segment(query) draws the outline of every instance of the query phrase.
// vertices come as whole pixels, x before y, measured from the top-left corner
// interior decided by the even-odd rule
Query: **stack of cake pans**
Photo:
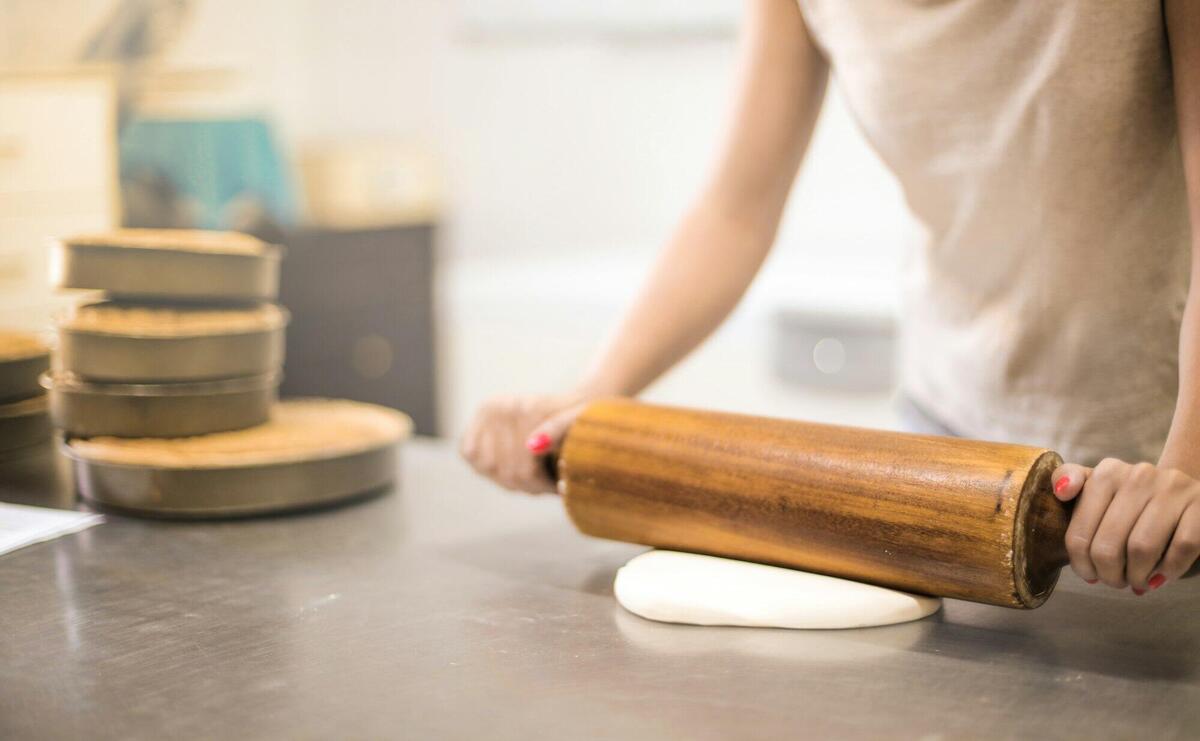
[[[38,335],[0,330],[0,461],[31,454],[51,439],[52,431],[47,412],[47,401],[39,384],[39,377],[49,366],[50,349],[47,343]]]
[[[65,433],[62,446],[79,494],[93,503],[126,513],[157,517],[195,518],[257,515],[329,504],[388,489],[395,478],[399,443],[411,433],[411,420],[396,410],[351,401],[316,399],[276,401],[283,360],[288,313],[276,304],[281,249],[242,234],[191,231],[121,230],[61,241],[53,263],[58,288],[104,290],[105,300],[85,302],[57,320],[58,344],[50,371],[41,376],[54,422]]]
[[[84,304],[58,319],[58,347],[50,370],[41,377],[54,424],[68,436],[97,436],[169,438],[235,430],[266,423],[276,397],[282,370],[287,312],[272,302],[277,296],[281,249],[244,234],[224,232],[125,229],[61,240],[53,252],[53,281],[58,288],[103,290],[106,300]]]

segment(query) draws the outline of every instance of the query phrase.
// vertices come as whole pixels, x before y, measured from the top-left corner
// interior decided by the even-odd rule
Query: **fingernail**
[[[1136,596],[1141,596],[1145,594],[1145,590],[1140,589],[1131,587],[1131,589]]]
[[[1085,583],[1092,585],[1096,584],[1098,581],[1098,579],[1085,579]]]
[[[1161,587],[1165,583],[1166,579],[1164,575],[1160,573],[1155,573],[1148,581],[1148,585],[1152,590]]]
[[[1059,494],[1069,486],[1070,480],[1068,476],[1061,476],[1055,483],[1053,489],[1055,494]]]
[[[535,454],[540,454],[546,452],[549,448],[551,444],[551,438],[545,433],[538,433],[529,437],[525,444],[528,450]]]

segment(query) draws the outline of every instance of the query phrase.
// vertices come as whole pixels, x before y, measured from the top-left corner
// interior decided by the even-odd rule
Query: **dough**
[[[697,554],[658,550],[638,555],[618,571],[613,589],[618,602],[632,613],[651,620],[686,624],[811,629],[839,629],[887,625],[917,620],[938,611],[941,600],[857,582],[790,569]]]
[[[878,661],[887,657],[913,650],[929,641],[931,633],[938,627],[929,619],[862,630],[761,630],[749,629],[727,630],[686,629],[676,625],[648,620],[617,608],[614,622],[624,641],[638,650],[667,657],[714,657],[726,662],[730,656],[742,656],[756,661],[779,662],[793,664],[846,664]]]

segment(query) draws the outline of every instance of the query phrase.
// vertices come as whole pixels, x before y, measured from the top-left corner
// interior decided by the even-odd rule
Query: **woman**
[[[897,178],[923,233],[906,272],[901,337],[901,393],[907,407],[934,428],[967,436],[1052,446],[1070,460],[1054,474],[1055,492],[1063,501],[1077,499],[1066,538],[1072,566],[1083,579],[1144,594],[1184,575],[1200,553],[1200,288],[1189,294],[1200,252],[1200,2],[1143,0],[1119,3],[959,0],[925,1],[755,0],[749,4],[739,89],[733,120],[713,175],[667,246],[644,289],[589,375],[569,394],[492,400],[482,408],[463,439],[462,453],[478,470],[508,488],[533,492],[553,490],[535,458],[556,448],[574,416],[590,398],[636,394],[700,343],[735,307],[772,246],[782,209],[811,135],[831,68],[864,133]]]

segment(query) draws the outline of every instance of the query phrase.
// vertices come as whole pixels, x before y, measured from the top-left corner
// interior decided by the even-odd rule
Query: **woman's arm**
[[[1165,6],[1172,60],[1179,132],[1187,184],[1192,235],[1192,256],[1191,279],[1180,339],[1180,386],[1173,423],[1159,465],[1180,469],[1191,476],[1200,478],[1200,4],[1192,0],[1167,0]]]
[[[537,492],[554,490],[540,467],[537,457],[555,448],[585,401],[603,395],[635,395],[691,351],[725,319],[742,296],[771,248],[785,201],[814,128],[826,87],[827,65],[809,35],[795,0],[750,0],[742,38],[742,53],[736,106],[714,170],[661,255],[639,295],[575,392],[553,396],[509,397],[490,400],[479,411],[462,439],[461,453],[477,470],[509,489]]]
[[[1068,463],[1054,473],[1055,492],[1063,501],[1078,497],[1065,540],[1072,567],[1083,579],[1119,588],[1129,586],[1138,595],[1184,576],[1200,557],[1200,4],[1192,0],[1165,0],[1165,10],[1174,76],[1174,86],[1192,233],[1191,283],[1180,336],[1180,388],[1171,430],[1158,466],[1105,459],[1094,470]]]
[[[583,392],[599,395],[635,395],[690,352],[726,318],[745,292],[771,248],[785,202],[817,118],[826,85],[828,67],[809,36],[795,0],[753,0],[745,27],[739,89],[731,125],[711,177],[661,254],[647,282],[582,385]]]

